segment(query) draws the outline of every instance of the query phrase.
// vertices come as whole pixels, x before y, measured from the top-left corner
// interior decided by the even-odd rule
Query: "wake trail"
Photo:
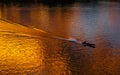
[[[20,24],[9,21],[8,20],[0,19],[0,31],[2,31],[12,33],[18,33],[19,36],[19,34],[23,35],[37,37],[44,36],[42,37],[54,38],[68,41],[79,43],[81,43],[79,44],[83,43],[73,38],[67,38],[61,35],[57,34],[53,34],[40,29],[28,27],[26,27]]]
[[[54,34],[54,35],[51,33],[46,32],[46,31],[35,28],[26,27],[20,24],[19,24],[12,22],[6,20],[0,19],[0,31],[4,31],[13,33],[17,33],[18,35],[22,35],[27,36],[39,38],[40,37],[44,37],[56,39],[64,40],[68,41],[73,42],[84,45],[85,46],[87,46],[95,48],[95,45],[93,44],[87,43],[86,41],[82,42],[74,38],[67,38],[63,36],[58,34]]]

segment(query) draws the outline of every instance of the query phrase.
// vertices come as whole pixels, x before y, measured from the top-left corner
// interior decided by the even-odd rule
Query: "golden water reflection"
[[[42,32],[32,29],[27,28],[23,26],[19,26],[19,24],[11,23],[7,22],[3,20],[0,20],[0,74],[8,75],[6,74],[15,75],[21,74],[38,75],[62,75],[60,74],[66,75],[70,75],[71,73],[70,69],[69,71],[69,67],[68,63],[66,53],[62,56],[61,55],[62,48],[58,45],[61,45],[62,42],[59,42],[56,38],[56,40],[51,38],[47,39],[49,37],[38,36],[38,34],[41,35],[41,33],[42,33],[47,36],[48,35],[43,32]],[[54,41],[53,43],[49,44],[49,42],[51,42]],[[23,29],[24,31],[24,32],[22,31]],[[31,35],[26,35],[29,34]],[[35,36],[37,37],[34,37]]]
[[[31,68],[35,68],[43,65],[44,54],[43,50],[43,46],[41,41],[39,41],[39,44],[37,39],[33,39],[28,37],[22,37],[14,35],[7,34],[4,32],[0,32],[0,65],[1,65],[0,67],[1,73],[4,73],[2,74],[11,72],[14,73],[19,72],[19,71],[24,69],[26,71],[31,72],[29,71]],[[42,67],[41,68],[42,70]],[[27,69],[29,70],[26,70]]]
[[[71,5],[61,6],[60,5],[51,7],[52,6],[44,5],[35,5],[28,7],[30,6],[21,5],[23,6],[17,5],[12,5],[9,7],[5,5],[4,4],[0,10],[1,10],[2,16],[1,14],[2,19],[6,19],[12,21],[13,23],[15,22],[20,24],[18,25],[12,25],[8,23],[1,22],[0,29],[14,32],[22,33],[22,36],[11,33],[3,32],[0,33],[2,41],[1,44],[2,48],[1,49],[1,56],[0,61],[2,65],[0,66],[1,68],[1,74],[5,73],[6,75],[7,73],[14,74],[20,74],[45,75],[120,75],[120,39],[119,41],[120,35],[119,36],[120,30],[120,20],[119,22],[120,16],[119,3],[109,3],[102,2],[104,3],[97,4],[92,6],[79,4],[76,3]],[[49,38],[47,35],[43,37],[40,35],[46,31],[52,33],[49,36],[56,36],[56,34],[61,35],[67,37],[72,36],[81,40],[86,40],[92,42],[96,44],[96,48],[94,49],[86,47],[84,47],[78,44],[71,42],[58,39]],[[34,30],[34,28],[36,28],[40,31]],[[41,28],[43,32],[41,33]],[[32,36],[38,36],[36,37],[32,38],[34,37]],[[25,27],[22,26],[27,26]],[[30,34],[29,36],[27,35]],[[11,41],[12,43],[9,42]],[[21,60],[23,59],[24,61]]]
[[[46,53],[45,43],[43,43],[44,39],[38,39],[25,36],[20,36],[12,34],[10,34],[7,32],[0,32],[0,74],[9,74],[13,75],[16,74],[16,75],[20,74],[41,75],[45,74],[46,75],[55,75],[53,74],[59,75],[63,74],[64,75],[70,75],[70,72],[67,67],[68,67],[66,62],[67,62],[65,58],[64,56],[61,57],[58,56],[56,59],[56,52],[60,52],[59,51],[54,51],[54,49],[53,47],[53,51]],[[55,47],[57,48],[55,50],[60,50],[59,47]],[[63,57],[64,57],[65,60],[63,60]],[[56,44],[54,44],[50,46],[52,46],[54,45]],[[47,54],[50,53],[52,54]],[[51,53],[52,52],[54,53]]]

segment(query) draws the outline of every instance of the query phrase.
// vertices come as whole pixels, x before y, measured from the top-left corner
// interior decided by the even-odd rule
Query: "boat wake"
[[[82,42],[74,38],[69,38],[63,37],[57,34],[54,34],[54,35],[43,30],[38,29],[34,28],[26,27],[22,25],[15,23],[5,20],[0,19],[0,31],[4,31],[13,33],[17,33],[19,36],[19,34],[22,35],[34,37],[38,37],[36,38],[41,37],[43,37],[54,38],[68,41],[73,42],[80,44],[81,44],[86,47],[86,46],[90,47],[95,48],[95,44],[91,44],[86,42],[87,41]]]

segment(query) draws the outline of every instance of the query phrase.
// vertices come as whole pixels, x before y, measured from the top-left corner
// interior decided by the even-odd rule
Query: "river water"
[[[111,2],[98,2],[100,3],[90,4],[89,3],[83,4],[78,3],[68,4],[62,4],[64,5],[58,4],[54,5],[38,4],[12,4],[8,5],[4,4],[1,4],[0,9],[0,19],[8,20],[9,21],[20,24],[28,28],[35,28],[39,30],[42,30],[46,32],[51,34],[51,36],[57,36],[61,38],[71,38],[71,37],[79,40],[80,41],[87,41],[96,44],[96,48],[93,48],[85,47],[80,44],[79,44],[65,40],[57,39],[46,37],[41,36],[37,37],[23,36],[8,32],[4,32],[0,31],[0,75],[120,75],[120,20],[120,7],[119,3]],[[22,33],[24,34],[24,29]]]

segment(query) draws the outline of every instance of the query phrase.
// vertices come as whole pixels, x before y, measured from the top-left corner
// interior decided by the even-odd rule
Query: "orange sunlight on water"
[[[65,61],[59,59],[63,57],[57,57],[57,61],[52,61],[53,62],[47,64],[47,62],[50,62],[49,60],[55,60],[54,58],[50,58],[50,56],[47,60],[46,55],[47,55],[45,51],[46,47],[45,49],[46,46],[43,45],[44,40],[41,40],[41,36],[42,34],[48,36],[50,35],[48,34],[43,32],[35,29],[31,29],[23,26],[18,25],[20,24],[9,23],[5,21],[1,20],[0,21],[0,74],[10,74],[14,75],[23,74],[30,74],[28,75],[37,74],[41,74],[39,75],[47,74],[54,75],[54,74],[58,75],[62,74],[66,75],[70,74],[69,75],[72,73],[66,68],[68,67],[66,61],[67,63],[66,59]],[[56,47],[55,51],[56,50],[62,49],[58,47]],[[55,46],[51,47],[50,45],[50,48],[53,48],[53,52]],[[56,53],[55,53],[56,56],[58,54]],[[40,36],[38,36],[39,34]],[[57,42],[56,45],[57,46]],[[54,57],[54,53],[53,55]],[[48,61],[46,62],[44,61]],[[50,55],[51,57],[51,54]]]
[[[39,41],[39,44],[38,41],[35,39],[34,39],[26,37],[22,37],[12,34],[14,35],[7,33],[9,32],[0,32],[0,69],[2,74],[3,72],[3,74],[8,72],[8,73],[12,72],[13,73],[17,73],[15,72],[25,69],[23,70],[28,71],[30,70],[29,69],[41,66],[42,64],[43,66],[43,62],[44,56],[42,42]],[[26,70],[27,68],[28,70]]]
[[[120,8],[119,3],[107,2],[102,2],[94,5],[90,4],[82,4],[76,3],[69,5],[61,5],[51,6],[42,4],[40,5],[29,5],[29,6],[22,4],[24,5],[13,5],[9,6],[3,5],[0,12],[2,20],[0,20],[0,65],[0,74],[19,74],[19,73],[31,75],[120,75],[120,34],[120,20]],[[68,41],[69,40],[61,40],[60,38],[66,37],[63,39],[69,38],[69,35],[74,37],[76,39],[80,39],[80,41],[86,41],[91,43],[95,43],[96,47],[97,48],[93,48],[85,47],[83,45]],[[4,20],[9,20],[9,22]],[[58,37],[57,39],[54,37]]]

